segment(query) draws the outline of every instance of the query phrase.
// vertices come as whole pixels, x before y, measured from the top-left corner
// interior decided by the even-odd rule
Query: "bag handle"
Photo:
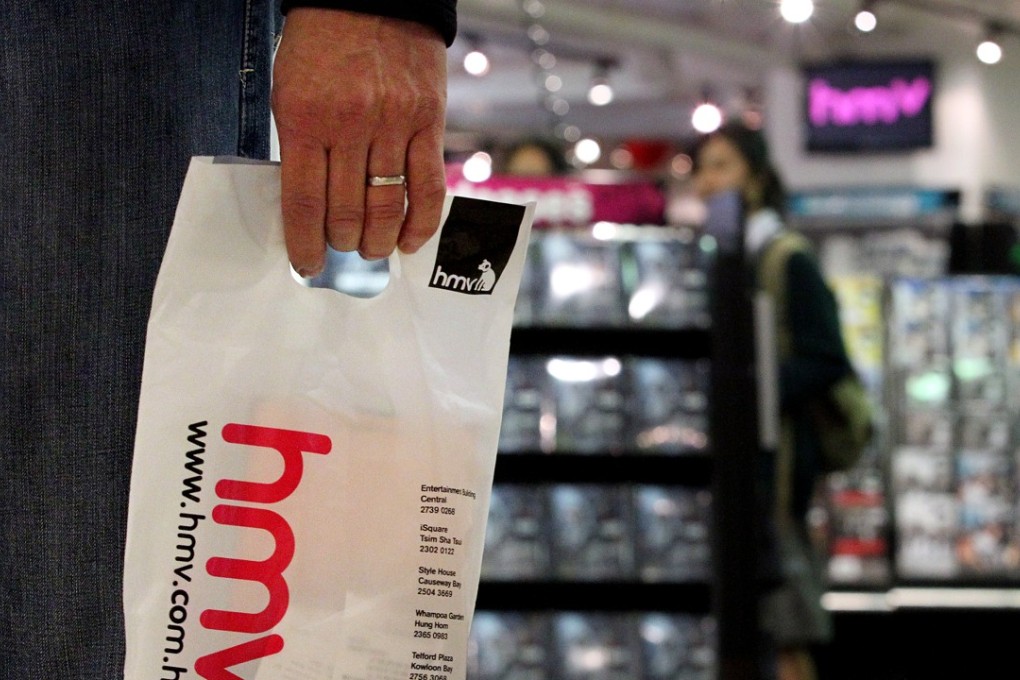
[[[787,265],[791,254],[806,249],[808,245],[805,238],[795,232],[784,230],[770,239],[761,252],[758,264],[758,284],[771,298],[776,319],[775,330],[779,358],[788,357],[792,351],[792,335],[788,326],[787,291]],[[794,435],[792,426],[788,417],[781,417],[780,434],[775,460],[774,511],[777,523],[785,523],[790,521],[788,509],[792,502],[793,469],[794,461]]]

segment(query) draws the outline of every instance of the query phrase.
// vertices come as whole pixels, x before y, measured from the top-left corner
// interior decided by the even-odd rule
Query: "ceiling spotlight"
[[[570,107],[569,102],[564,98],[556,96],[548,96],[545,100],[545,108],[558,116],[564,116],[569,113]]]
[[[874,11],[876,0],[863,0],[857,13],[854,19],[854,25],[861,33],[868,33],[874,30],[877,26],[877,17]]]
[[[805,22],[813,15],[814,9],[814,5],[813,0],[782,0],[779,9],[782,16],[788,23],[799,24]]]
[[[557,127],[557,133],[565,140],[572,143],[576,142],[581,138],[582,134],[580,129],[578,126],[569,124],[562,124]]]
[[[556,66],[557,60],[554,54],[542,48],[538,48],[531,53],[531,57],[535,64],[546,70],[551,70]]]
[[[542,25],[535,23],[528,27],[527,31],[527,35],[533,44],[540,46],[548,43],[550,38],[550,33]]]
[[[545,13],[545,8],[544,3],[539,0],[525,0],[522,4],[522,10],[529,16],[536,19],[542,17]]]
[[[590,103],[596,106],[603,106],[609,104],[614,99],[614,92],[608,82],[593,82],[587,94],[587,98]]]
[[[574,147],[574,154],[578,161],[587,164],[595,163],[601,156],[601,147],[597,141],[591,138],[585,138],[578,141]]]
[[[1002,59],[1003,53],[999,40],[1001,31],[998,27],[992,26],[986,31],[986,35],[982,42],[976,47],[976,54],[979,60],[984,63],[990,65],[996,64]]]
[[[471,75],[478,77],[486,75],[490,69],[490,63],[488,58],[484,53],[479,50],[473,50],[465,55],[463,63],[465,71]]]
[[[863,9],[856,14],[854,21],[855,27],[861,32],[868,33],[874,30],[877,25],[877,17],[871,10]]]
[[[490,155],[484,152],[478,151],[471,156],[463,163],[462,172],[465,178],[469,181],[475,183],[483,182],[489,179],[492,174],[492,159]]]
[[[694,109],[691,119],[691,124],[696,131],[703,134],[707,134],[715,131],[722,125],[723,119],[722,111],[717,105],[708,101],[703,101]]]
[[[990,65],[998,63],[1002,57],[1002,49],[998,42],[990,39],[987,39],[979,44],[976,50],[977,57],[984,63]]]
[[[463,67],[468,74],[478,77],[486,75],[490,69],[490,62],[487,56],[482,50],[480,46],[480,40],[476,37],[468,36],[467,38],[469,49],[463,60]]]
[[[609,83],[609,72],[613,65],[612,61],[608,59],[600,59],[597,63],[595,69],[587,95],[588,102],[596,106],[604,106],[612,102],[614,98],[614,93],[613,89]]]

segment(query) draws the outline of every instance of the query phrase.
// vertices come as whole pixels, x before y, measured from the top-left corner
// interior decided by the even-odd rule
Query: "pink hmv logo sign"
[[[855,152],[899,151],[926,148],[933,146],[933,104],[937,91],[933,63],[929,61],[862,61],[837,62],[805,68],[804,127],[808,151]]]
[[[892,125],[904,118],[914,118],[921,114],[929,102],[932,91],[931,80],[921,75],[910,81],[903,78],[893,78],[888,85],[879,85],[867,87],[854,87],[846,91],[833,86],[823,78],[816,78],[810,82],[808,91],[809,103],[809,118],[812,125],[822,127],[827,125],[848,126],[861,124],[866,125]]]

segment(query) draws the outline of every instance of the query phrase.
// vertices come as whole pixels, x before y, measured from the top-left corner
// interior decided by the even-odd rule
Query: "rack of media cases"
[[[516,311],[503,420],[476,612],[471,635],[469,674],[470,680],[549,679],[705,679],[753,676],[757,645],[754,581],[753,475],[749,475],[758,441],[751,289],[741,249],[728,248],[725,240],[689,228],[599,224],[589,228],[544,228],[533,235]],[[739,221],[739,211],[731,210],[720,218]]]
[[[1016,663],[1007,632],[1020,625],[1020,484],[1020,418],[1020,281],[1007,261],[1016,238],[1008,193],[989,192],[987,222],[964,223],[960,214],[960,191],[913,187],[859,187],[808,190],[792,195],[789,221],[814,242],[823,271],[839,300],[845,338],[852,358],[878,406],[877,440],[855,469],[830,476],[818,527],[826,547],[829,583],[824,602],[834,615],[836,637],[831,661],[846,677],[893,678],[906,677],[991,676]]]

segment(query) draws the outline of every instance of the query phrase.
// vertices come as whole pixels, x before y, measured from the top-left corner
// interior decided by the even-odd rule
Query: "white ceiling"
[[[935,58],[970,53],[989,21],[1004,25],[1006,57],[996,68],[1016,68],[1020,58],[1020,0],[877,0],[874,9],[880,24],[871,34],[859,34],[851,22],[862,0],[815,0],[815,14],[806,24],[788,25],[778,14],[778,0],[458,0],[460,35],[450,50],[448,122],[450,133],[484,131],[492,137],[552,132],[558,125],[575,125],[588,133],[601,135],[682,138],[690,134],[689,114],[692,107],[706,92],[729,109],[736,109],[759,94],[770,69],[849,56],[925,56]],[[617,97],[608,107],[593,107],[584,100],[597,60],[605,58],[616,63],[609,76]],[[472,40],[480,41],[493,65],[488,75],[479,79],[464,72],[461,61]],[[538,23],[550,35],[543,48],[557,56],[556,66],[548,71],[535,64],[531,56],[537,45],[528,35],[528,26]],[[554,96],[567,100],[570,110],[561,116],[546,109],[542,81],[549,73],[559,76],[564,85]],[[530,1],[540,3],[542,15],[533,19],[524,9]]]

